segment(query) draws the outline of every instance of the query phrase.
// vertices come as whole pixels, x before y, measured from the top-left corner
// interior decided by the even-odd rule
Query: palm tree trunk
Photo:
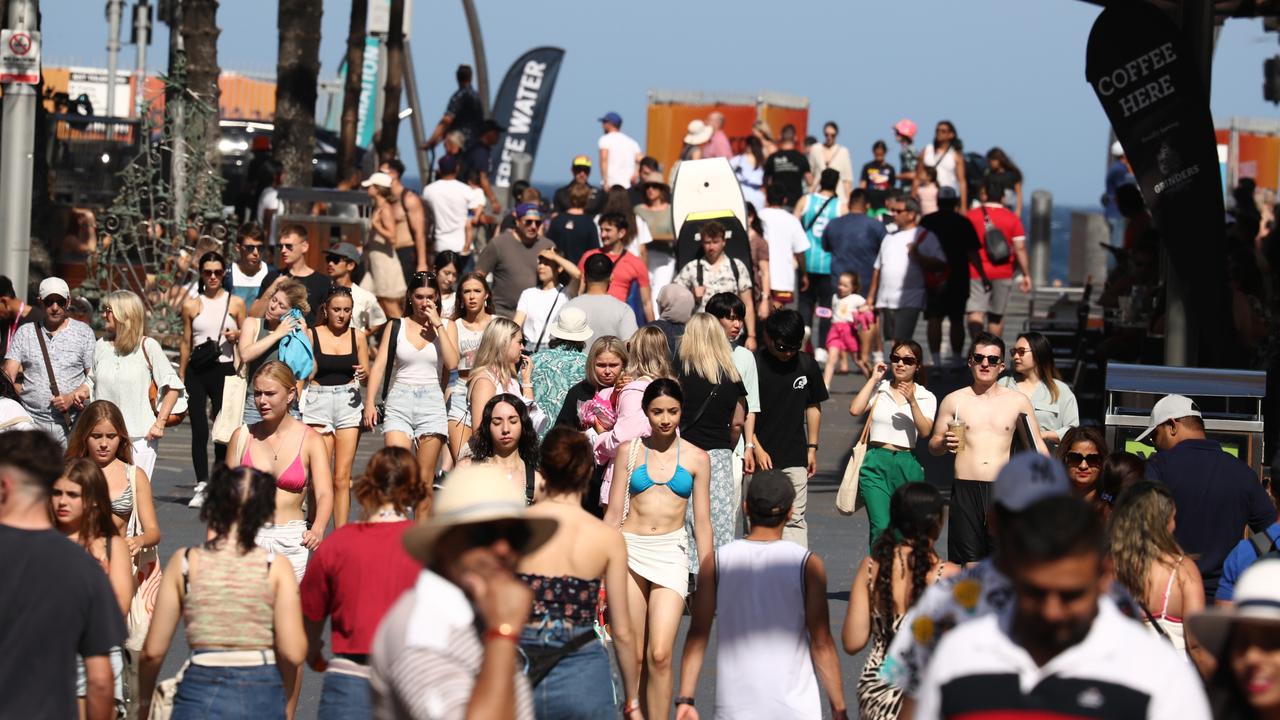
[[[397,156],[400,104],[404,60],[403,31],[404,0],[391,0],[390,20],[386,44],[386,83],[384,87],[384,110],[378,142],[378,153],[380,161]]]
[[[344,99],[340,122],[340,143],[338,157],[338,179],[340,180],[350,174],[355,168],[359,103],[362,81],[363,61],[366,38],[366,22],[368,7],[368,0],[352,0],[346,56],[347,71],[344,90]]]
[[[285,186],[308,188],[312,183],[315,130],[315,108],[318,94],[319,52],[323,6],[322,0],[280,0],[278,7],[278,30],[279,34],[276,105],[274,124],[273,158],[283,168]]]
[[[218,82],[220,71],[217,56],[217,42],[220,31],[217,22],[218,0],[185,0],[181,28],[187,60],[188,88],[206,105],[212,109],[212,113],[204,115],[203,142],[205,168],[212,168],[215,173],[219,170],[221,160],[218,145],[220,136],[219,117],[219,104],[220,92]],[[210,203],[208,196],[217,186],[215,174],[195,173],[189,179],[192,184],[192,206],[221,205],[221,201]]]

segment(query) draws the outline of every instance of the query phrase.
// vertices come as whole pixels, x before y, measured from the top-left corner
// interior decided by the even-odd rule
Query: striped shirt
[[[484,648],[476,626],[476,617],[468,599],[459,588],[432,571],[424,569],[413,588],[400,598],[382,621],[373,644],[371,661],[375,719],[411,718],[415,720],[444,720],[464,717],[484,656]],[[526,677],[518,670],[515,675],[516,719],[534,720],[532,693]]]
[[[827,224],[839,216],[839,199],[833,196],[829,198],[818,193],[813,193],[807,196],[805,209],[801,220],[810,244],[805,254],[806,271],[811,274],[827,275],[831,273],[832,254],[823,249],[822,238]]]

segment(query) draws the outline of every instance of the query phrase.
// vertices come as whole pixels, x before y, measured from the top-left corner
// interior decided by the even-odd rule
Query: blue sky
[[[751,5],[725,0],[652,0],[642,3],[549,0],[540,3],[476,0],[488,54],[491,88],[495,90],[511,61],[538,44],[567,49],[534,175],[536,181],[557,181],[572,155],[594,151],[601,113],[616,109],[624,118],[624,130],[644,143],[644,118],[648,89],[742,92],[769,90],[809,97],[811,132],[825,119],[836,119],[857,166],[869,159],[871,142],[891,138],[889,127],[900,117],[911,117],[928,136],[936,119],[951,118],[970,150],[1001,145],[1025,171],[1025,190],[1049,189],[1059,204],[1093,204],[1101,192],[1108,129],[1104,115],[1084,77],[1085,42],[1100,8],[1075,0],[912,0],[800,3],[788,19],[760,13]],[[1275,35],[1263,33],[1260,20],[1230,20],[1217,45],[1211,105],[1218,123],[1232,116],[1277,117],[1277,108],[1261,99],[1262,60],[1280,52]],[[417,0],[412,17],[412,41],[428,133],[452,89],[454,67],[473,58],[460,2]],[[43,0],[45,64],[106,65],[106,25],[101,0]],[[224,0],[219,12],[221,65],[229,70],[274,72],[276,57],[276,3]],[[322,76],[333,76],[342,57],[350,3],[327,0],[322,30]],[[148,54],[152,72],[164,69],[168,30],[161,24]],[[134,48],[122,47],[121,68],[133,68]],[[411,151],[407,124],[402,126],[401,153]]]

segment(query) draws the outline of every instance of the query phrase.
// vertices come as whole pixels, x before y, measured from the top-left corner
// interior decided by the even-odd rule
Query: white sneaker
[[[818,348],[814,350],[814,358],[818,364],[825,364],[828,359],[828,355],[827,351],[823,348]]]
[[[207,483],[205,482],[198,482],[194,489],[192,498],[188,503],[188,508],[201,508],[205,498],[205,490]]]

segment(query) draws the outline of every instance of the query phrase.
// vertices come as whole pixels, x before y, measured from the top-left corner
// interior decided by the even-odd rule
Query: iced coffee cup
[[[958,445],[956,449],[957,453],[965,449],[965,433],[967,429],[967,424],[963,421],[957,418],[952,420],[948,425],[948,430],[958,439]]]

